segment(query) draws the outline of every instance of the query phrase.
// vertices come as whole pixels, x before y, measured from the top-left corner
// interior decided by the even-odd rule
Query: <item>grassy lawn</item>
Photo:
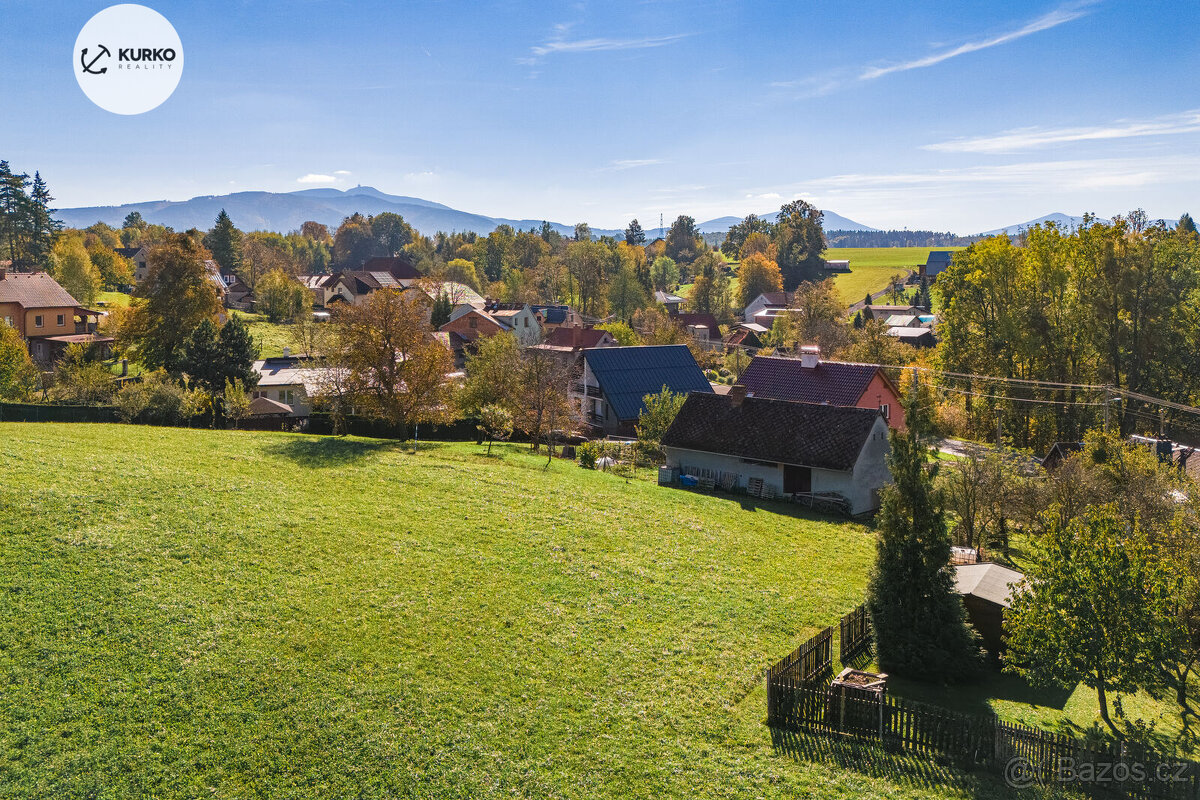
[[[385,441],[123,426],[1,423],[0,433],[0,748],[0,797],[331,798],[534,796],[541,797],[1009,797],[992,779],[954,775],[951,787],[922,766],[911,780],[887,764],[873,768],[850,753],[774,743],[766,725],[762,669],[860,601],[873,551],[873,534],[856,524],[793,515],[790,508],[685,492],[535,457],[519,446],[500,446],[489,460],[476,446],[424,444],[417,451]]]
[[[296,350],[293,341],[293,329],[291,325],[269,322],[264,315],[250,314],[239,311],[232,311],[245,320],[253,338],[260,347],[260,357],[265,358],[282,356],[284,347]]]
[[[97,293],[97,302],[106,307],[128,307],[131,300],[131,295],[120,292],[105,292]]]
[[[917,247],[894,247],[890,248],[832,248],[823,253],[824,258],[834,260],[850,260],[851,273],[838,273],[833,280],[848,305],[862,300],[868,292],[875,292],[886,288],[891,277],[925,263],[931,250],[956,250],[961,248],[953,247],[939,248]]]

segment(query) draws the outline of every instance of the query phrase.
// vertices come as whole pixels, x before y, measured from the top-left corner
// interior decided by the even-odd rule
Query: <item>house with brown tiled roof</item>
[[[890,427],[903,430],[905,425],[899,390],[879,365],[821,360],[820,349],[813,346],[804,346],[800,359],[771,356],[755,356],[739,377],[738,384],[745,386],[749,396],[845,407],[855,407],[880,411]]]
[[[779,291],[761,294],[749,303],[744,311],[743,318],[745,322],[759,324],[769,329],[773,325],[774,319],[778,315],[787,312],[794,295],[790,292]]]
[[[5,267],[0,267],[0,320],[12,327],[27,341],[32,357],[43,364],[54,362],[70,344],[99,347],[106,356],[114,339],[96,334],[96,327],[103,312],[86,309],[47,273],[9,273]]]
[[[669,316],[675,325],[689,334],[693,339],[701,341],[717,341],[721,339],[721,334],[718,322],[714,315],[706,313],[676,313]]]
[[[889,445],[887,426],[878,410],[794,402],[749,396],[743,386],[734,386],[728,394],[692,393],[688,397],[661,442],[669,467],[677,471],[682,485],[702,482],[731,491],[744,490],[761,497],[791,498],[816,505],[839,507],[851,515],[870,513],[879,507],[879,490],[891,480],[886,461]]]
[[[521,346],[532,346],[542,340],[542,330],[537,316],[529,305],[522,303],[510,303],[493,300],[487,300],[484,311],[495,320],[507,326],[513,332]]]

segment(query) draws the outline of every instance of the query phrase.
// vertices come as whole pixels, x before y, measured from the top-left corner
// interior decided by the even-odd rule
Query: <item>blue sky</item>
[[[81,93],[71,70],[74,40],[84,22],[108,2],[0,1],[1,156],[25,171],[41,170],[63,207],[226,193],[364,184],[490,215],[620,227],[636,215],[647,228],[686,212],[699,219],[768,211],[798,196],[869,225],[972,232],[1057,211],[1109,215],[1142,206],[1153,216],[1176,217],[1200,196],[1200,3],[1108,0],[1085,2],[866,0],[820,3],[595,2],[591,3],[320,2],[148,2],[173,22],[183,42],[186,64],[179,88],[163,106],[140,116],[122,117],[98,109]]]

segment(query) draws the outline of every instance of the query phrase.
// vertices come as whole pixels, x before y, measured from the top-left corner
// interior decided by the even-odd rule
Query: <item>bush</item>
[[[171,378],[164,370],[160,369],[143,375],[141,381],[128,383],[119,390],[114,401],[120,418],[127,423],[136,422],[169,425],[181,421],[181,412],[185,399],[185,389]]]
[[[589,469],[595,469],[596,461],[603,452],[603,443],[599,442],[588,441],[583,443],[576,448],[577,456],[579,460],[580,466]]]

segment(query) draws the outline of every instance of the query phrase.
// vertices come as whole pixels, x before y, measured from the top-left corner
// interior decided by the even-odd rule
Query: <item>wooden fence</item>
[[[1012,787],[1054,784],[1088,790],[1107,790],[1128,797],[1194,800],[1200,797],[1200,764],[1163,755],[1132,742],[1095,743],[1001,721],[993,715],[965,715],[934,706],[853,689],[831,692],[828,684],[801,681],[796,673],[784,670],[767,676],[768,724],[787,729],[812,731],[824,734],[878,742],[884,746],[921,755],[939,756],[1000,773]]]
[[[827,627],[802,644],[794,651],[769,668],[768,677],[787,675],[792,676],[802,685],[821,679],[827,678],[832,668],[832,627]]]
[[[870,618],[864,605],[860,605],[839,620],[839,660],[844,666],[849,664],[856,658],[869,650],[871,642]]]

